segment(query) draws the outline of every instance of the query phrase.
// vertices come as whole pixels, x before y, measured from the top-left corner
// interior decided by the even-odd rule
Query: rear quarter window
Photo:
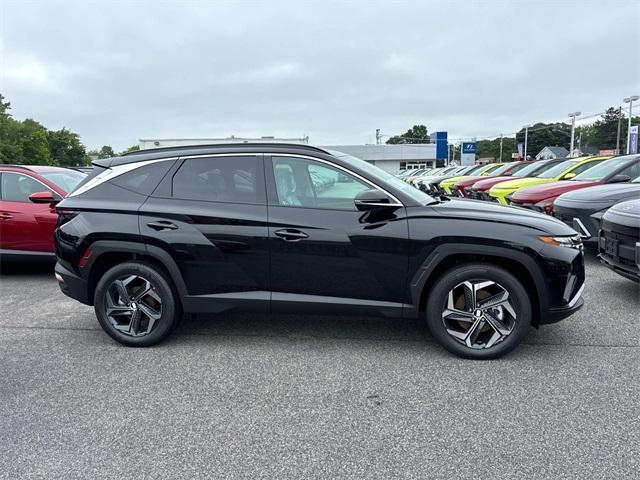
[[[174,164],[175,160],[166,160],[168,161],[155,162],[151,164],[142,166],[114,178],[108,182],[140,194],[151,195],[157,186]]]

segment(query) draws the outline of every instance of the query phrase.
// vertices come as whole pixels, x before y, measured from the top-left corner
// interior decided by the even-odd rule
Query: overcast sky
[[[139,138],[181,138],[271,135],[289,137],[309,136],[314,144],[373,143],[377,127],[386,135],[404,132],[413,124],[425,123],[430,131],[445,130],[453,137],[478,137],[512,132],[528,122],[563,120],[568,112],[596,113],[621,102],[622,97],[640,93],[640,2],[630,1],[443,2],[329,2],[152,1],[148,2],[45,2],[0,0],[0,92],[11,102],[13,115],[19,119],[32,117],[53,130],[65,126],[79,133],[89,149],[108,143],[118,150],[136,143]]]

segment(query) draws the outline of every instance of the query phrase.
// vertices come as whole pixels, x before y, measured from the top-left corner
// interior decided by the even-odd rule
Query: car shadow
[[[21,261],[0,261],[0,275],[4,276],[7,275],[48,275],[53,276],[54,272],[55,261],[44,261],[40,260],[38,261],[29,261],[25,262]]]

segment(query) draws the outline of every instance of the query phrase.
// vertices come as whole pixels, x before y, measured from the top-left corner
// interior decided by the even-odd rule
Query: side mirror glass
[[[43,191],[41,192],[36,192],[30,195],[29,198],[31,202],[41,204],[46,204],[57,203],[62,199],[50,191]]]
[[[629,182],[631,179],[628,175],[618,174],[616,175],[610,179],[609,183],[618,183]]]
[[[358,193],[354,200],[354,204],[359,211],[364,211],[388,207],[397,205],[385,193],[379,190],[366,190]]]

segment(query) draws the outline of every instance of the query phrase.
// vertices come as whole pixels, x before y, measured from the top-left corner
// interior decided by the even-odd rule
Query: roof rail
[[[279,147],[292,147],[324,153],[328,153],[325,149],[305,144],[291,143],[259,142],[244,142],[242,143],[218,143],[199,145],[186,145],[166,147],[143,149],[126,153],[120,156],[134,156],[139,154],[143,154],[190,150],[196,150],[216,148],[251,146],[256,146],[268,148]]]

